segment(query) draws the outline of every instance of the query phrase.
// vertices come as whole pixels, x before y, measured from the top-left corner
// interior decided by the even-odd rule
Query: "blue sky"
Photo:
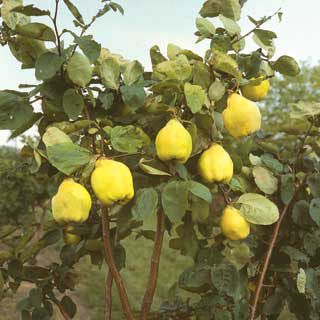
[[[125,10],[124,17],[118,13],[109,12],[95,24],[89,32],[94,34],[96,40],[111,51],[122,54],[128,59],[138,59],[148,70],[150,67],[149,48],[157,43],[164,53],[168,43],[173,43],[181,47],[190,49],[202,54],[208,46],[207,41],[195,45],[195,19],[202,4],[203,0],[118,0]],[[319,24],[320,0],[307,0],[308,6],[297,0],[248,0],[244,8],[240,23],[243,33],[251,29],[252,25],[246,17],[250,15],[257,18],[271,14],[281,7],[284,13],[283,20],[280,24],[276,18],[264,26],[276,32],[278,36],[276,43],[276,57],[286,53],[300,60],[309,59],[312,63],[316,63],[320,57],[319,31]],[[0,89],[16,89],[19,83],[35,83],[33,71],[20,69],[19,65],[9,53],[7,48],[0,47]],[[73,0],[83,14],[87,21],[97,11],[100,1],[96,0]],[[59,19],[60,28],[73,28],[72,24],[65,24],[73,18],[62,4]],[[25,4],[33,3],[40,8],[47,8],[49,3],[53,12],[53,0],[25,0]],[[3,131],[0,134],[0,144],[6,143],[8,133]],[[253,49],[255,45],[249,42],[249,49]]]

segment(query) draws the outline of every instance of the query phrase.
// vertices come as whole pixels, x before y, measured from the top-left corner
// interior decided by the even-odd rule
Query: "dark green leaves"
[[[279,72],[284,75],[291,76],[295,76],[299,74],[300,72],[300,68],[298,64],[292,57],[285,55],[283,55],[275,61],[272,66],[274,70],[278,71]]]
[[[74,42],[79,45],[80,48],[86,56],[87,56],[91,63],[94,63],[98,58],[100,54],[101,50],[101,45],[94,40],[93,41],[92,36],[84,36],[82,37],[75,37],[75,38]]]
[[[223,0],[207,0],[203,5],[200,11],[200,15],[203,17],[215,17],[219,15],[221,13],[222,5]]]
[[[33,109],[29,103],[24,99],[22,97],[6,91],[0,91],[0,129],[5,129],[14,130],[20,127],[27,122],[33,117]]]
[[[92,76],[92,67],[91,67],[89,59],[85,56],[81,54],[76,52],[70,59],[68,63],[67,69],[67,73],[71,81],[75,84],[81,87],[85,87],[90,81]]]
[[[49,127],[43,137],[43,142],[45,143],[47,150],[47,155],[50,163],[60,171],[68,175],[69,175],[82,166],[86,165],[90,160],[90,154],[88,150],[77,145],[73,143],[71,139],[64,133],[60,130],[54,127]]]
[[[294,176],[291,174],[281,175],[281,199],[283,202],[283,203],[287,204],[290,202],[293,197],[295,191]]]
[[[188,182],[178,181],[171,181],[163,188],[162,197],[162,206],[166,215],[170,220],[172,222],[176,222],[180,221],[183,217],[187,209],[188,205]]]
[[[76,19],[82,24],[84,24],[85,23],[81,14],[75,5],[69,0],[63,0],[66,5],[67,6],[69,10]]]
[[[146,93],[143,87],[139,86],[121,86],[120,89],[123,101],[131,108],[135,110],[141,108],[143,105],[145,100],[146,94]]]
[[[205,292],[209,290],[211,285],[210,271],[209,269],[204,267],[204,268],[199,267],[197,268],[189,268],[187,269],[180,275],[179,280],[179,287],[187,291],[196,293],[200,293]]]
[[[22,25],[18,25],[16,28],[16,32],[20,35],[34,39],[45,41],[48,41],[55,42],[56,39],[54,31],[51,28],[44,24],[40,23],[28,23],[30,24]]]
[[[140,62],[136,61],[129,62],[127,65],[126,63],[123,74],[124,79],[124,83],[128,86],[132,85],[140,79],[144,72],[144,69]]]
[[[278,220],[279,216],[279,212],[277,206],[272,202],[270,200],[259,194],[251,193],[248,193],[241,195],[237,202],[241,204],[241,208],[240,209],[241,213],[246,220],[251,223],[261,225],[269,225],[274,223]]]
[[[134,153],[142,149],[147,146],[150,142],[149,138],[144,132],[141,128],[130,125],[128,126],[117,126],[111,129],[110,137],[111,139],[111,143],[114,149],[120,152]]]
[[[320,198],[316,198],[311,201],[309,211],[311,217],[315,223],[319,226],[320,226]]]
[[[63,308],[72,319],[75,315],[77,311],[77,307],[75,303],[73,301],[69,296],[64,296],[61,301],[61,304]]]
[[[64,93],[63,98],[63,107],[66,113],[69,117],[72,120],[76,120],[81,113],[85,106],[85,104],[82,95],[78,93],[78,91],[74,89],[69,89]]]
[[[35,74],[37,79],[40,80],[44,80],[52,78],[58,71],[60,69],[63,62],[63,58],[52,52],[47,52],[43,54],[37,59],[35,66]]]
[[[50,15],[50,12],[47,10],[42,10],[36,7],[35,8],[33,4],[25,6],[20,6],[15,8],[11,10],[11,12],[15,12],[23,14],[27,16],[41,16]]]
[[[139,189],[137,192],[135,201],[134,205],[131,210],[134,219],[137,220],[143,220],[148,217],[156,214],[158,206],[158,194],[156,190],[152,188],[142,188],[144,189]]]
[[[239,2],[239,0],[223,0],[222,3],[221,12],[224,16],[236,21],[240,19],[241,9]]]

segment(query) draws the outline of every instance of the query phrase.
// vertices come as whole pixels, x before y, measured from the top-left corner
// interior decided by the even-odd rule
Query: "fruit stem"
[[[154,243],[153,255],[152,256],[150,268],[149,279],[148,283],[143,300],[141,313],[140,320],[146,320],[150,311],[157,283],[159,271],[160,257],[162,248],[165,229],[165,216],[163,212],[159,211],[157,215],[157,228]]]
[[[130,306],[126,290],[124,286],[123,281],[117,268],[115,262],[113,255],[111,243],[110,238],[110,225],[108,208],[101,204],[102,218],[103,239],[104,245],[104,249],[107,263],[112,276],[115,281],[119,295],[123,310],[126,319],[130,320],[134,320],[133,314]]]

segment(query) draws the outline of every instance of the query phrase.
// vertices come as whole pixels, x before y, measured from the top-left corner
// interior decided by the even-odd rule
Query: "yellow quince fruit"
[[[63,181],[59,187],[57,194],[52,198],[52,209],[53,217],[57,222],[61,224],[65,223],[66,224],[71,222],[78,223],[82,223],[88,219],[92,203],[90,194],[88,192],[81,184],[77,183],[72,179],[68,178]]]
[[[81,237],[73,232],[74,232],[74,228],[72,226],[68,226],[64,229],[63,234],[63,238],[65,243],[69,245],[74,245],[78,244],[81,241]]]
[[[94,192],[98,199],[103,203],[108,206],[109,206],[117,202],[122,204],[126,203],[132,199],[134,195],[134,191],[132,174],[127,166],[121,162],[115,161],[110,159],[102,158],[96,162],[96,167],[93,172],[91,176],[91,184]]]
[[[255,84],[250,84],[242,86],[241,89],[243,96],[250,100],[255,101],[260,101],[266,98],[270,88],[270,84],[269,80],[265,79],[267,80],[262,80],[259,84],[253,85]],[[254,78],[250,80],[257,80],[260,78],[256,79]]]
[[[210,148],[203,152],[198,161],[198,171],[203,180],[208,183],[219,182],[224,182],[226,183],[230,181],[233,175],[233,162],[226,150],[222,146],[218,144],[214,143]]]
[[[255,103],[238,94],[234,93],[228,97],[227,104],[227,108],[223,112],[223,116],[224,124],[226,128],[233,137],[241,137],[249,135],[254,132],[260,129],[261,125],[261,115],[259,110]]]
[[[222,216],[220,224],[221,230],[225,237],[231,240],[239,240],[244,239],[249,235],[250,231],[250,224],[244,219],[240,213],[240,211],[233,207],[229,206],[227,206],[224,210]]]
[[[160,160],[164,161],[175,160],[180,163],[185,163],[189,158],[192,151],[192,139],[190,134],[179,121],[175,119],[171,119],[157,134],[155,142],[157,155]]]

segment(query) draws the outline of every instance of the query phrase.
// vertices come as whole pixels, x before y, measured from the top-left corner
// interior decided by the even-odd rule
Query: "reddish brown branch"
[[[104,249],[108,266],[113,278],[115,281],[119,295],[122,306],[126,319],[130,320],[134,320],[133,314],[131,309],[126,291],[121,277],[119,271],[118,271],[114,260],[110,238],[110,229],[109,216],[108,209],[104,206],[102,206],[102,221],[103,235]]]
[[[146,320],[150,311],[157,283],[158,276],[159,270],[160,259],[163,242],[164,233],[165,229],[165,216],[163,212],[159,210],[157,217],[157,228],[155,237],[154,248],[152,257],[151,261],[149,279],[146,291],[144,297],[142,307],[140,320]]]
[[[113,277],[111,271],[109,270],[108,272],[105,289],[105,320],[111,320],[112,310],[112,293]]]

